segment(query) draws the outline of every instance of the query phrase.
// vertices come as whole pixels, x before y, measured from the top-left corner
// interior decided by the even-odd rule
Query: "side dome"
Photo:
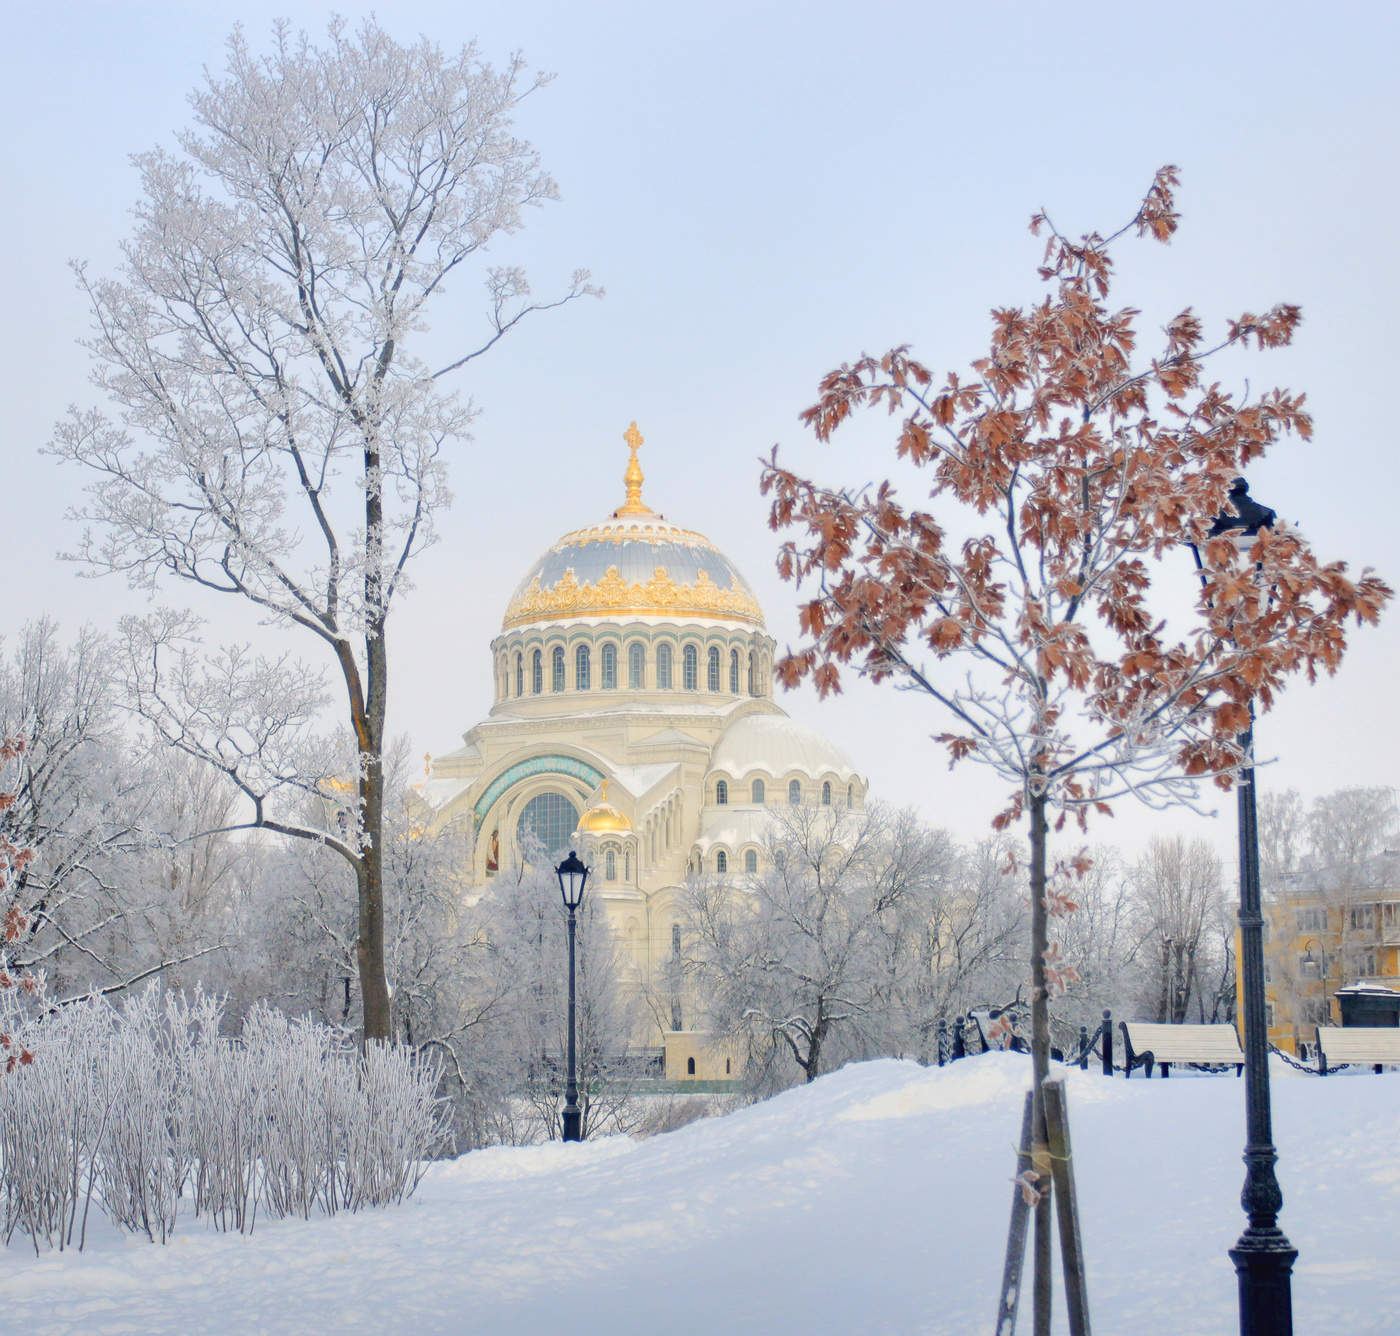
[[[625,436],[632,453],[624,477],[628,500],[605,521],[565,535],[531,567],[509,600],[501,630],[506,631],[533,623],[566,619],[639,617],[736,622],[762,629],[765,621],[753,591],[730,561],[700,533],[677,526],[641,503],[643,476],[635,454],[643,439],[633,423]]]
[[[844,783],[858,780],[859,776],[850,761],[837,747],[816,731],[781,714],[753,714],[737,720],[728,728],[715,747],[710,760],[710,771],[721,771],[737,779],[754,769],[775,776],[796,772],[810,776],[833,774]]]
[[[579,820],[577,830],[581,834],[597,835],[626,833],[632,831],[632,824],[628,817],[607,802],[607,781],[603,780],[598,803],[587,810]]]

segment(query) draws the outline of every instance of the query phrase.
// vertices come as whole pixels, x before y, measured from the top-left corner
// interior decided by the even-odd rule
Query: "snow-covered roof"
[[[845,783],[858,778],[857,772],[847,757],[820,733],[781,714],[752,714],[737,720],[727,729],[713,750],[710,768],[738,778],[755,769],[778,777],[793,772],[813,777],[833,773]]]
[[[762,845],[770,834],[773,824],[773,815],[768,809],[761,807],[730,807],[711,810],[710,819],[704,823],[693,844],[703,853],[716,846],[737,850],[749,845]]]
[[[442,808],[468,789],[472,783],[471,779],[456,778],[443,778],[441,779],[429,779],[415,787],[420,797],[434,810]]]
[[[615,781],[635,800],[639,800],[669,777],[677,773],[679,767],[674,763],[659,763],[659,764],[611,767],[611,773]]]
[[[1380,984],[1368,981],[1358,981],[1336,990],[1336,996],[1349,995],[1382,996],[1391,997],[1400,996],[1400,991]]]

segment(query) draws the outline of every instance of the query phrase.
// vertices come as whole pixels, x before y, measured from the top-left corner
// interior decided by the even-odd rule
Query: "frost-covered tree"
[[[463,912],[476,951],[461,990],[474,1026],[449,1037],[463,1091],[471,1141],[527,1142],[560,1136],[559,1112],[564,1098],[567,1039],[567,914],[548,858],[526,857],[513,874],[495,877],[483,896]],[[645,1027],[643,1000],[631,980],[624,949],[611,932],[602,901],[586,892],[577,919],[577,1070],[583,1135],[631,1129],[637,1068],[633,1050]]]
[[[219,973],[205,975],[205,983],[227,992],[245,1009],[263,998],[293,1015],[309,1015],[330,1025],[361,1026],[362,998],[356,964],[356,882],[352,871],[336,852],[307,841],[273,841],[255,836],[239,841],[248,857],[225,901],[231,922]],[[463,1024],[458,1014],[473,979],[472,926],[463,899],[463,869],[470,865],[471,833],[454,824],[436,828],[423,822],[421,804],[406,777],[402,745],[395,744],[387,757],[383,837],[386,971],[394,1002],[394,1038],[418,1047],[431,1046]],[[303,820],[339,826],[351,796],[341,782],[306,803]]]
[[[930,832],[946,848],[947,868],[918,906],[919,921],[918,956],[900,1001],[912,1031],[905,1043],[889,1050],[896,1055],[911,1053],[924,1062],[936,1059],[937,1023],[987,1004],[1004,1002],[1017,994],[1021,979],[1019,946],[1024,933],[1024,906],[1008,855],[1008,840],[995,835],[967,846],[956,846],[944,832]]]
[[[1080,1026],[1093,1034],[1105,1008],[1130,1018],[1143,1015],[1139,1002],[1143,989],[1143,931],[1135,910],[1134,895],[1119,852],[1111,846],[1093,846],[1088,852],[1090,866],[1073,888],[1075,911],[1061,918],[1059,938],[1066,959],[1074,961],[1077,975],[1058,1000],[1051,1022],[1059,1022],[1056,1042],[1068,1053],[1077,1042]],[[1017,980],[1024,980],[1024,965],[1016,969]]]
[[[21,627],[0,664],[0,734],[23,744],[11,761],[13,792],[0,820],[0,832],[32,853],[32,859],[15,877],[11,891],[26,916],[27,932],[13,947],[14,958],[29,968],[43,968],[56,995],[91,990],[113,991],[203,954],[218,938],[218,929],[201,917],[208,898],[195,905],[190,878],[196,865],[217,861],[222,841],[216,840],[198,854],[180,843],[179,813],[217,779],[190,775],[178,756],[128,729],[110,641],[89,627],[66,641],[54,623],[44,619]],[[227,794],[215,813],[221,819],[230,804]]]
[[[336,19],[323,46],[279,24],[267,55],[255,54],[240,29],[229,39],[227,67],[192,94],[193,123],[174,149],[137,155],[142,190],[118,275],[102,279],[77,268],[93,317],[86,345],[105,408],[75,408],[57,425],[50,452],[91,472],[80,560],[154,590],[172,581],[246,602],[265,620],[309,636],[338,680],[353,799],[345,829],[306,823],[304,801],[326,777],[315,753],[292,744],[323,704],[318,675],[289,660],[232,650],[202,661],[194,618],[164,613],[126,626],[139,706],[171,744],[215,765],[243,792],[252,824],[334,850],[356,877],[355,958],[367,1037],[392,1033],[384,932],[384,731],[389,692],[389,618],[414,556],[433,540],[437,512],[447,503],[445,455],[466,436],[474,409],[452,388],[455,374],[530,314],[590,291],[581,271],[555,301],[535,302],[520,268],[485,265],[486,316],[478,338],[431,361],[427,323],[452,284],[483,264],[488,247],[520,228],[525,210],[557,194],[532,148],[511,134],[512,111],[539,84],[514,57],[502,71],[485,64],[472,45],[450,54],[426,39],[400,46],[371,18],[352,31]]]
[[[1281,904],[1275,918],[1276,931],[1269,951],[1272,982],[1277,995],[1296,1022],[1305,1027],[1333,1022],[1332,1003],[1336,989],[1374,973],[1378,891],[1396,885],[1397,863],[1393,849],[1398,815],[1394,790],[1381,786],[1340,790],[1319,796],[1306,808],[1300,795],[1290,789],[1261,813],[1261,863],[1272,875],[1266,887]]]
[[[109,644],[91,628],[81,630],[71,644],[65,644],[55,624],[45,619],[21,627],[0,667],[0,734],[21,745],[10,760],[12,791],[0,823],[8,840],[33,852],[33,859],[15,875],[10,892],[25,913],[29,930],[14,952],[27,966],[45,968],[57,986],[113,983],[128,964],[124,947],[134,927],[128,912],[142,900],[128,879],[132,858],[144,846],[145,760],[122,733]]]
[[[1267,709],[1290,677],[1334,671],[1345,648],[1345,623],[1375,621],[1392,591],[1369,571],[1352,580],[1342,562],[1324,562],[1294,530],[1265,530],[1248,554],[1211,526],[1230,507],[1233,480],[1284,435],[1312,435],[1302,397],[1282,390],[1237,395],[1209,379],[1210,362],[1229,349],[1267,349],[1289,344],[1302,316],[1293,304],[1238,317],[1211,343],[1201,318],[1188,307],[1167,321],[1156,353],[1139,352],[1136,309],[1110,307],[1114,244],[1129,231],[1166,243],[1177,228],[1175,168],[1163,168],[1124,228],[1071,240],[1039,213],[1031,230],[1048,235],[1039,274],[1048,291],[1032,305],[995,310],[989,351],[939,381],[903,347],[832,370],[804,419],[824,442],[854,413],[869,406],[895,418],[895,455],[928,480],[928,508],[904,505],[890,481],[859,489],[822,487],[772,458],[761,476],[775,529],[796,531],[780,550],[780,574],[810,586],[799,612],[803,641],[777,668],[788,686],[809,675],[822,694],[839,689],[842,667],[908,688],[938,707],[947,730],[936,735],[954,760],[987,764],[1007,786],[999,829],[1024,821],[1028,843],[1035,1164],[1049,1166],[1041,1088],[1049,1072],[1049,1000],[1077,976],[1047,924],[1073,902],[1047,855],[1049,830],[1129,793],[1155,804],[1189,801],[1202,778],[1228,785],[1243,763],[1251,708]],[[1155,561],[1189,542],[1199,546],[1201,586],[1189,624],[1169,626],[1151,599]],[[1034,1331],[1050,1330],[1050,1202],[1046,1193],[1036,1207]],[[1062,860],[1071,878],[1088,859]]]
[[[969,931],[984,903],[975,884],[955,886],[956,852],[945,833],[928,828],[911,815],[874,805],[862,811],[810,805],[775,811],[758,873],[731,878],[696,876],[687,883],[683,905],[684,960],[707,1028],[748,1038],[757,1082],[773,1060],[809,1082],[846,1059],[925,1048],[939,1015],[987,956]]]
[[[1218,981],[1227,976],[1221,957],[1226,953],[1220,927],[1226,922],[1221,861],[1208,841],[1155,837],[1133,870],[1134,908],[1141,930],[1146,1013],[1155,1021],[1178,1024],[1191,1020],[1216,1022],[1223,1000]]]

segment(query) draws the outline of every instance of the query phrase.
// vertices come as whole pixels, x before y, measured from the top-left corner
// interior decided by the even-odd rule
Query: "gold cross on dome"
[[[626,501],[614,514],[615,516],[642,515],[650,515],[654,513],[642,501],[641,497],[643,474],[637,458],[637,450],[644,440],[634,420],[622,437],[630,448],[630,458],[624,477],[626,492]]]

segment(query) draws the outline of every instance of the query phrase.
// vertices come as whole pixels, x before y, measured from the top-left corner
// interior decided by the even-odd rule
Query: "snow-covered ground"
[[[101,1228],[84,1253],[36,1257],[20,1245],[0,1254],[0,1297],[6,1330],[28,1333],[307,1333],[315,1331],[514,1334],[533,1333],[946,1333],[969,1336],[992,1331],[1028,1060],[998,1053],[937,1070],[889,1060],[854,1066],[756,1107],[651,1139],[483,1151],[434,1167],[406,1206],[335,1218],[260,1224],[252,1237],[217,1235],[188,1219],[165,1249]],[[1067,1082],[1094,1323],[1100,1333],[1209,1336],[1237,1331],[1235,1277],[1225,1251],[1241,1231],[1243,1083],[1231,1077],[1114,1080],[1072,1071]],[[1293,1279],[1297,1331],[1365,1336],[1400,1332],[1400,1075],[1307,1078],[1279,1072],[1273,1088],[1286,1231],[1301,1254]]]

